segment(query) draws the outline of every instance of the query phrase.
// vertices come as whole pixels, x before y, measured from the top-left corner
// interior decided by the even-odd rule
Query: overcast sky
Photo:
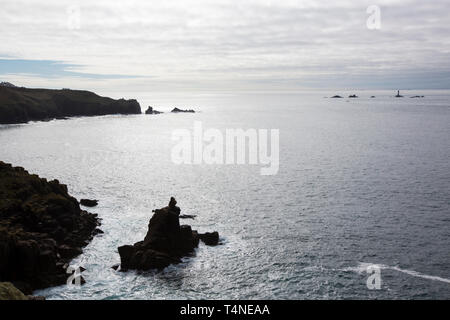
[[[399,0],[383,1],[303,1],[297,0],[183,1],[83,1],[43,0],[36,1],[0,0],[0,80],[31,87],[68,87],[95,90],[160,91],[269,90],[294,90],[305,88],[450,88],[450,0],[416,1]],[[380,7],[381,29],[369,30],[366,23],[370,15],[365,11],[372,4]]]

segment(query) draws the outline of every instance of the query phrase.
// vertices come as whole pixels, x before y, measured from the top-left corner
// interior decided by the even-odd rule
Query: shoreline
[[[30,121],[45,121],[55,119],[65,119],[69,117],[80,116],[95,116],[117,114],[142,114],[142,110],[137,100],[133,99],[128,100],[122,99],[117,100],[107,97],[102,97],[94,93],[89,91],[65,89],[32,89],[21,87],[12,87],[0,86],[0,124],[13,124],[26,123]]]
[[[0,193],[2,200],[0,208],[0,282],[9,281],[25,294],[32,294],[33,291],[67,283],[69,262],[82,253],[82,249],[98,234],[103,233],[98,227],[100,223],[98,216],[81,209],[78,201],[68,193],[67,186],[56,180],[49,181],[34,174],[30,174],[23,167],[15,167],[0,160]]]

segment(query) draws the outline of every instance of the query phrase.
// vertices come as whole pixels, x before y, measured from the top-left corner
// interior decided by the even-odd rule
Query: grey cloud
[[[378,1],[381,8],[381,30],[367,30],[366,25],[366,8],[373,3],[368,1],[301,2],[297,1],[233,1],[145,1],[122,4],[105,1],[96,2],[80,1],[81,15],[81,30],[67,30],[67,8],[72,1],[42,1],[30,4],[22,1],[5,1],[0,16],[3,31],[0,37],[1,51],[15,58],[61,60],[67,63],[81,65],[74,71],[95,74],[125,74],[151,77],[169,85],[172,80],[197,82],[199,87],[213,75],[219,88],[222,78],[224,84],[236,77],[251,87],[273,79],[290,87],[303,84],[316,86],[341,84],[365,87],[379,86],[384,83],[399,83],[414,76],[417,86],[423,78],[439,79],[438,86],[449,87],[450,17],[448,1],[437,0],[432,2],[414,1]],[[349,82],[339,81],[344,77]]]

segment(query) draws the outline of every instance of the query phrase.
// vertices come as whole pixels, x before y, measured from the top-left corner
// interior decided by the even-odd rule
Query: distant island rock
[[[359,97],[355,94],[351,94],[353,95],[349,95],[348,98],[357,98]]]
[[[159,114],[164,113],[153,109],[153,107],[149,106],[148,105],[147,111],[146,109],[145,114]]]
[[[159,209],[154,210],[154,214],[150,220],[147,234],[144,240],[131,245],[125,245],[118,248],[121,261],[121,271],[126,271],[129,269],[146,270],[153,269],[162,269],[172,264],[181,263],[181,257],[191,254],[198,245],[200,240],[209,245],[217,245],[219,240],[219,236],[218,232],[200,234],[188,225],[180,225],[179,220],[180,208],[175,206],[176,202],[172,197],[169,206]]]
[[[103,232],[97,228],[100,224],[96,214],[92,214],[80,209],[78,201],[68,194],[67,185],[61,184],[56,180],[50,181],[29,173],[21,167],[15,167],[0,161],[0,281],[9,281],[25,294],[30,294],[34,290],[52,286],[65,284],[70,274],[66,273],[70,260],[82,253],[82,247],[87,245],[94,235]]]
[[[343,97],[339,95],[335,95],[330,98],[343,98]]]
[[[21,87],[17,87],[11,84],[0,86],[0,124],[25,123],[29,121],[38,121],[52,119],[64,119],[65,117],[82,116],[95,116],[113,114],[141,114],[141,109],[139,104],[135,99],[129,100],[121,99],[117,100],[99,96],[93,92],[87,91],[64,89],[60,90],[52,89],[33,89]]]
[[[176,107],[170,112],[175,113],[194,113],[196,112],[192,109],[185,109],[187,110],[180,109]]]
[[[422,95],[418,95],[414,96],[409,97],[411,98],[424,98],[424,96]]]

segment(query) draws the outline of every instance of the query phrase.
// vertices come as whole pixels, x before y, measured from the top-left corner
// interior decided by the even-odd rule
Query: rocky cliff
[[[81,248],[88,244],[95,234],[101,232],[97,227],[99,223],[96,216],[80,209],[77,200],[68,194],[67,186],[60,183],[56,180],[50,181],[30,174],[21,167],[15,167],[0,161],[0,281],[9,281],[26,294],[30,294],[32,290],[66,283],[68,276],[66,269],[70,260],[82,252]]]
[[[55,118],[60,118],[76,116],[94,116],[112,114],[141,114],[141,109],[139,103],[135,100],[126,100],[122,99],[116,100],[105,97],[101,97],[92,92],[86,91],[64,89],[60,90],[44,89],[32,89],[20,87],[13,87],[0,85],[0,124],[23,123],[30,121],[45,120]]]
[[[144,240],[131,245],[122,246],[118,248],[121,260],[121,270],[125,271],[129,269],[147,270],[152,269],[163,269],[171,264],[175,264],[181,262],[181,257],[191,254],[198,245],[200,239],[208,245],[217,245],[219,240],[219,236],[217,232],[201,234],[194,230],[188,225],[180,225],[179,220],[180,208],[175,206],[176,201],[172,198],[168,206],[160,209],[156,209],[154,214],[150,220],[147,234]]]

